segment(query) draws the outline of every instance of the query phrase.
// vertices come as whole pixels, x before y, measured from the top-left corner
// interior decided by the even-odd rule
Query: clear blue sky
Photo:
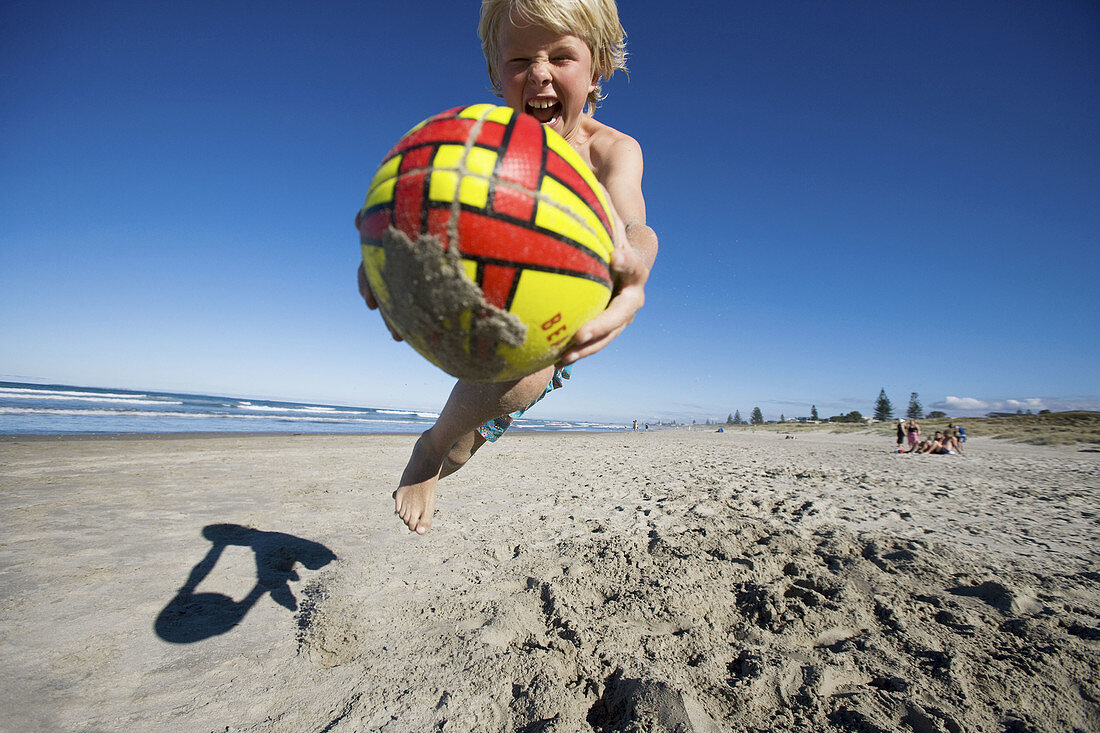
[[[760,406],[768,418],[870,410],[881,387],[903,412],[910,392],[956,416],[1003,408],[1100,408],[1100,5],[1090,0],[1003,2],[798,1],[642,3],[624,0],[621,15],[628,34],[630,77],[615,77],[598,118],[637,137],[647,157],[644,190],[661,249],[638,320],[610,348],[578,365],[574,382],[538,407],[543,416],[608,419],[711,419]],[[352,222],[380,157],[414,122],[451,106],[492,100],[476,34],[478,2],[222,2],[5,2],[0,21],[0,378],[439,409],[452,381],[403,344],[394,344],[355,292],[358,239]]]

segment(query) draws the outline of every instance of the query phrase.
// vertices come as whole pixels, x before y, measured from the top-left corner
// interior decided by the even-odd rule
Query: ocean
[[[438,413],[400,409],[342,406],[208,395],[7,382],[0,381],[0,435],[56,435],[79,434],[171,433],[418,433],[433,425]],[[621,431],[625,426],[595,422],[542,419],[525,416],[515,421],[511,430],[570,431]]]

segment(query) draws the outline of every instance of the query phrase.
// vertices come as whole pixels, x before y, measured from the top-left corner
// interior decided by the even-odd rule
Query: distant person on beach
[[[906,439],[906,431],[904,425],[904,420],[899,419],[897,425],[897,437],[896,442],[898,451],[901,452]]]
[[[932,439],[921,442],[916,450],[911,450],[910,452],[926,454],[952,454],[958,452],[952,447],[951,438],[942,431],[936,431]]]
[[[950,425],[943,435],[942,445],[947,449],[949,453],[962,453],[962,446],[955,433],[954,425]]]
[[[910,453],[918,443],[920,434],[920,429],[919,425],[915,420],[911,420],[908,424],[907,429],[907,437],[909,448],[910,446]]]
[[[950,429],[945,431],[936,433],[938,440],[939,451],[932,451],[942,454],[958,454],[960,450],[956,439]]]
[[[409,529],[423,535],[432,526],[437,481],[462,467],[484,443],[498,440],[518,416],[570,378],[573,363],[602,349],[628,326],[644,302],[644,287],[658,250],[657,236],[646,223],[646,209],[641,187],[643,154],[635,139],[594,119],[593,110],[602,97],[600,83],[625,67],[625,37],[614,0],[483,0],[478,31],[493,88],[511,109],[531,115],[563,136],[588,165],[608,193],[617,225],[611,265],[615,280],[614,294],[606,310],[579,329],[558,364],[513,381],[500,383],[457,382],[435,424],[419,437],[394,495],[396,512]],[[369,308],[378,306],[360,266],[359,289]]]
[[[964,428],[960,425],[956,423],[955,428],[957,433],[957,437],[960,444],[965,443],[967,438]]]
[[[909,448],[909,450],[904,452],[912,454],[922,454],[929,453],[932,448],[932,440],[919,440],[918,442]]]

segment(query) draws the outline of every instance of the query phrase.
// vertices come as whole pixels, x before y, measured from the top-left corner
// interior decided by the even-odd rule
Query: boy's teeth
[[[550,124],[557,118],[560,113],[560,104],[555,100],[530,100],[527,104],[527,112],[533,116],[542,124]]]

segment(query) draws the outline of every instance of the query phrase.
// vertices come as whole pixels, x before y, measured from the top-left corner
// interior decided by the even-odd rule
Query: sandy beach
[[[466,469],[442,482],[433,531],[414,536],[394,517],[391,494],[415,436],[240,436],[125,439],[4,439],[0,444],[1,727],[15,731],[768,731],[1100,731],[1100,451],[1082,446],[1033,446],[975,437],[961,457],[892,454],[893,440],[868,434],[657,431],[639,434],[515,434],[484,450]]]

